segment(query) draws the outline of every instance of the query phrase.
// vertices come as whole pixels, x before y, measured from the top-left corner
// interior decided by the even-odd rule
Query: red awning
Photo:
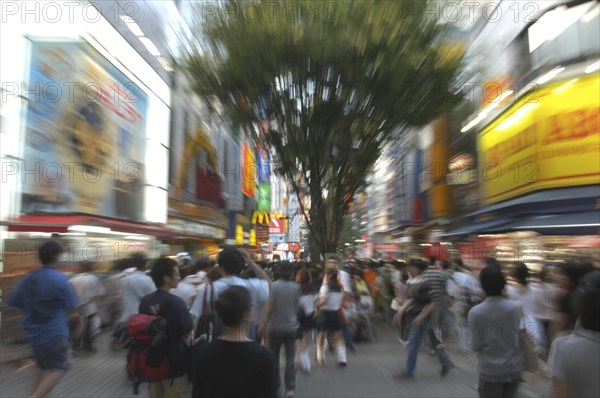
[[[7,225],[9,231],[16,232],[36,232],[59,233],[65,233],[69,232],[68,228],[73,225],[80,225],[95,226],[109,228],[114,231],[127,233],[148,235],[163,238],[179,235],[160,225],[153,225],[112,219],[85,215],[65,215],[47,214],[41,215],[37,215],[25,215],[12,219],[0,221],[0,225]]]

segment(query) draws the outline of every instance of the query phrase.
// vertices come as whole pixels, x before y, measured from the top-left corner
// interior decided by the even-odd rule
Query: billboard
[[[270,171],[271,167],[269,154],[266,150],[262,149],[257,149],[257,168],[258,180],[259,184],[266,183],[270,183],[270,176],[271,172]]]
[[[260,212],[270,212],[270,204],[271,200],[270,189],[270,183],[260,183],[258,186],[258,199],[257,210]]]
[[[22,212],[27,213],[40,211],[49,212],[78,212],[139,221],[143,221],[143,207],[144,161],[146,142],[146,118],[148,98],[144,92],[103,56],[85,42],[35,41],[31,41],[31,56],[29,84],[35,94],[29,96],[26,117],[26,136],[23,167],[26,171],[22,179]]]
[[[256,162],[254,152],[249,145],[243,143],[242,148],[242,180],[242,190],[243,194],[251,198],[254,197],[254,193],[256,189]]]
[[[480,133],[478,141],[480,163],[482,198],[485,204],[491,204],[542,189],[597,184],[600,178],[600,99],[598,95],[598,87],[600,79],[596,73],[586,77],[582,77],[560,82],[537,90],[520,100]]]

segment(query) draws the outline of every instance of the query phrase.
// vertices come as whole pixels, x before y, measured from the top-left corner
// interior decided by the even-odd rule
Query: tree
[[[255,139],[274,154],[276,171],[287,179],[296,194],[311,197],[310,209],[303,208],[311,235],[312,258],[319,258],[319,254],[335,252],[343,220],[354,195],[363,185],[390,134],[408,125],[423,125],[451,107],[461,93],[452,91],[452,82],[460,67],[463,50],[444,40],[449,29],[426,10],[426,2],[361,0],[327,1],[299,0],[292,2],[266,0],[250,2],[226,1],[222,7],[204,13],[196,31],[196,38],[190,45],[191,51],[181,64],[192,78],[195,91],[210,103],[217,97],[233,127],[264,125],[267,120],[270,127],[266,132],[256,128],[251,129]]]

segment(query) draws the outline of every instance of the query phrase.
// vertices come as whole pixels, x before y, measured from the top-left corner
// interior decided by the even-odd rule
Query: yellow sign
[[[478,138],[479,168],[483,202],[487,205],[542,189],[595,184],[600,183],[600,131],[599,127],[600,109],[600,80],[598,74],[587,77],[583,76],[572,80],[561,82],[536,90],[520,100],[481,132]]]
[[[249,245],[252,246],[256,246],[256,231],[253,229],[251,229],[249,233]]]
[[[235,237],[236,245],[243,245],[244,243],[244,233],[243,228],[241,225],[237,225],[236,228],[235,233]]]
[[[258,211],[254,211],[251,222],[254,225],[269,225],[270,223],[270,217],[269,213],[265,211],[261,212],[257,210]]]

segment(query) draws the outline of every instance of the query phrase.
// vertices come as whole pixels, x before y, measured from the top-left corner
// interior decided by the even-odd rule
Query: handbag
[[[401,306],[401,303],[399,299],[395,297],[392,301],[390,307],[393,311],[398,311]]]
[[[520,331],[521,348],[521,352],[523,361],[523,371],[534,373],[539,369],[539,365],[535,342],[528,334],[526,330],[522,329]]]
[[[204,291],[202,311],[198,320],[198,324],[195,332],[195,336],[194,344],[199,344],[212,341],[221,333],[221,325],[215,309],[214,288],[212,283],[207,285]],[[210,287],[210,301],[207,301],[207,292]]]

